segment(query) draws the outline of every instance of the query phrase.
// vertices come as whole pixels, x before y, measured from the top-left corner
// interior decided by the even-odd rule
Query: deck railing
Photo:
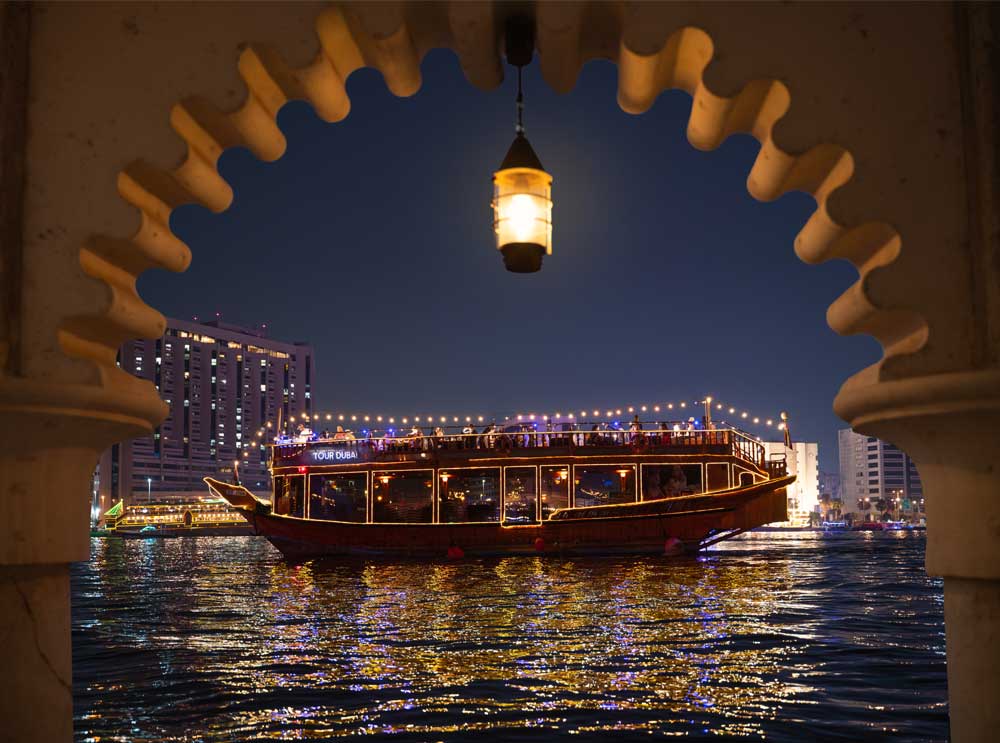
[[[574,449],[625,448],[637,453],[650,448],[716,448],[758,466],[765,466],[763,444],[741,431],[732,428],[680,430],[674,427],[633,430],[613,429],[586,430],[586,424],[576,424],[576,430],[556,431],[518,430],[494,431],[482,433],[466,433],[446,430],[442,433],[409,433],[392,436],[358,438],[348,432],[280,439],[274,443],[279,453],[285,449],[320,444],[360,453],[387,453],[428,452],[440,450],[491,450],[512,454],[514,450],[554,447]]]

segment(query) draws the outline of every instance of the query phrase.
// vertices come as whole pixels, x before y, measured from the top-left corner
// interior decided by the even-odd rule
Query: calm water
[[[923,570],[924,537],[918,534],[767,534],[757,534],[697,558],[534,558],[471,560],[456,563],[364,561],[288,564],[262,539],[246,537],[151,540],[93,540],[91,562],[73,569],[74,674],[78,741],[217,741],[330,739],[351,735],[373,735],[413,741],[542,740],[576,734],[592,739],[642,739],[669,736],[787,740],[943,740],[947,733],[942,587]]]

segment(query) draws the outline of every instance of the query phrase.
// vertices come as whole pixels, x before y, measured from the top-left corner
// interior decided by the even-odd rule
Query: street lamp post
[[[151,501],[151,486],[152,478],[147,476],[147,505],[149,505]]]

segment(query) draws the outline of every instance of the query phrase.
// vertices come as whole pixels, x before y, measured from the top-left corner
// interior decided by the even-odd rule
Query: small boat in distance
[[[198,501],[124,505],[124,501],[119,501],[102,515],[106,528],[100,535],[128,538],[162,538],[180,536],[215,536],[248,535],[253,533],[252,529],[235,509],[219,496],[211,498],[202,497]]]
[[[876,522],[868,521],[857,524],[852,527],[852,531],[882,531],[886,529],[881,522]]]
[[[429,556],[496,555],[552,553],[661,553],[699,550],[762,525],[786,520],[786,488],[795,478],[786,474],[785,461],[765,460],[763,444],[737,429],[681,430],[676,424],[643,424],[635,420],[629,430],[586,429],[577,423],[559,425],[560,430],[539,431],[530,424],[485,432],[424,435],[417,430],[406,436],[362,439],[303,437],[271,443],[272,502],[264,501],[239,484],[204,478],[212,494],[227,500],[262,535],[289,558],[348,554]]]

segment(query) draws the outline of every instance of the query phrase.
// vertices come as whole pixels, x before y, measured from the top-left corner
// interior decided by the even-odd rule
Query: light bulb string
[[[518,88],[516,102],[517,119],[516,124],[515,131],[518,136],[523,136],[524,132],[523,119],[523,111],[524,107],[522,85],[522,66],[518,66]]]

